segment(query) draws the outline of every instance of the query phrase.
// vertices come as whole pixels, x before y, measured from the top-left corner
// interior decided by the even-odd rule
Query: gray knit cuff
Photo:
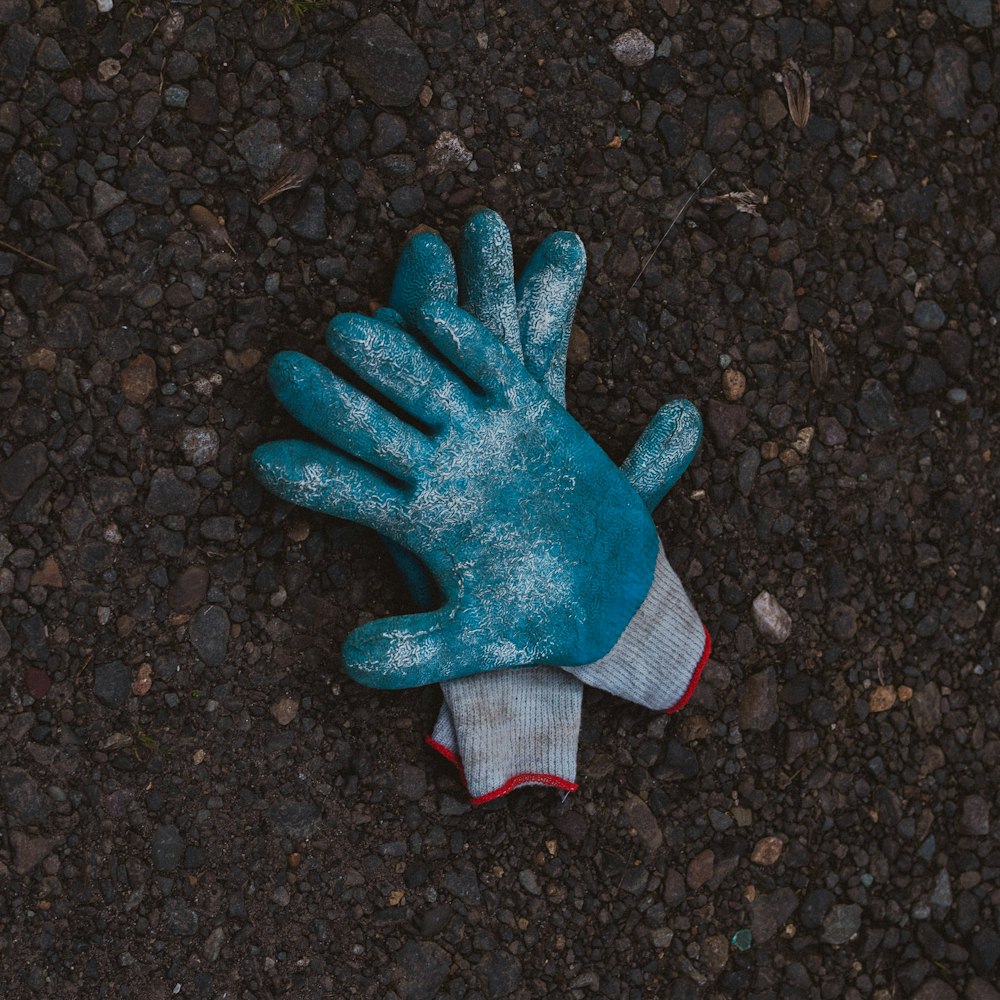
[[[473,804],[480,804],[501,796],[522,785],[545,785],[568,791],[576,790],[576,758],[581,718],[583,684],[556,667],[533,667],[490,672],[441,684],[445,699],[429,744],[461,769]]]
[[[589,665],[563,668],[585,683],[654,710],[672,712],[683,706],[694,691],[711,648],[710,638],[680,581],[660,546],[651,587],[643,603],[609,653]]]

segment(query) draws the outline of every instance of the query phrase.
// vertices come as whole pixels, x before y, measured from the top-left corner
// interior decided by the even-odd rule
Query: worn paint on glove
[[[299,441],[273,442],[254,451],[253,468],[266,487],[291,502],[370,525],[419,556],[433,574],[446,603],[437,611],[374,622],[353,631],[342,651],[348,672],[362,683],[385,688],[411,687],[493,669],[538,664],[584,665],[610,650],[649,591],[658,545],[654,526],[639,497],[587,433],[538,385],[518,359],[473,317],[441,301],[422,310],[416,319],[421,335],[465,377],[458,376],[401,328],[362,316],[340,316],[330,323],[328,345],[356,374],[422,424],[422,429],[403,421],[305,356],[283,353],[272,363],[272,384],[280,400],[297,419],[341,451]],[[604,582],[609,575],[619,583],[610,592]]]

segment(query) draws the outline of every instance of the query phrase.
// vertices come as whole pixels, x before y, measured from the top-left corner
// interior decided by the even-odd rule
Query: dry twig
[[[0,246],[5,248],[45,268],[54,271],[58,270],[55,266],[36,257],[1,239],[0,240]]]
[[[635,287],[653,258],[674,227],[703,187],[714,174],[716,168],[713,167],[690,195],[672,220],[666,231],[646,259],[635,279],[629,287],[628,291]]]

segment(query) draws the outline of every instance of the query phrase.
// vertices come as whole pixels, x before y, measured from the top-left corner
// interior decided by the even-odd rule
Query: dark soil
[[[1000,21],[989,0],[751,2],[415,3],[118,0],[106,15],[93,0],[0,0],[0,946],[4,998],[406,998],[1000,998],[1000,707],[997,696],[1000,216],[997,133]],[[682,393],[706,415],[701,455],[656,515],[666,548],[715,639],[714,657],[692,705],[670,719],[588,692],[576,795],[530,789],[473,811],[455,772],[424,748],[439,693],[378,694],[344,679],[338,644],[359,621],[409,607],[402,583],[374,534],[287,506],[262,493],[246,470],[252,446],[290,429],[265,387],[266,359],[286,347],[323,357],[322,331],[331,314],[380,304],[408,229],[428,223],[452,242],[475,205],[496,208],[510,225],[520,262],[553,229],[578,231],[591,260],[568,370],[570,409],[618,461],[665,398]],[[810,119],[793,125],[778,74],[789,57],[812,76]],[[772,593],[793,620],[786,642],[766,641],[751,610],[760,591]],[[301,185],[258,204],[291,151],[312,151],[318,166]],[[635,60],[611,45],[626,29],[644,31]]]

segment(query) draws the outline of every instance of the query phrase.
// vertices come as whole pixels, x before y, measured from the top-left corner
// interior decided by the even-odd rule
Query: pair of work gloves
[[[287,501],[373,527],[386,538],[421,611],[364,624],[348,635],[341,654],[348,673],[364,685],[395,690],[440,682],[445,699],[429,744],[460,767],[473,803],[487,802],[525,783],[574,790],[584,683],[658,711],[676,711],[691,697],[711,648],[707,632],[665,555],[650,514],[691,462],[701,439],[701,418],[688,401],[671,401],[656,414],[619,470],[565,409],[566,352],[586,263],[582,243],[573,233],[554,233],[542,243],[515,284],[510,234],[498,215],[485,209],[471,217],[462,234],[458,274],[448,246],[432,231],[414,234],[404,246],[388,305],[371,317],[349,314],[332,319],[325,338],[331,351],[368,387],[361,390],[305,355],[283,351],[269,366],[271,387],[285,408],[324,443],[282,440],[257,447],[251,465],[262,484]]]

